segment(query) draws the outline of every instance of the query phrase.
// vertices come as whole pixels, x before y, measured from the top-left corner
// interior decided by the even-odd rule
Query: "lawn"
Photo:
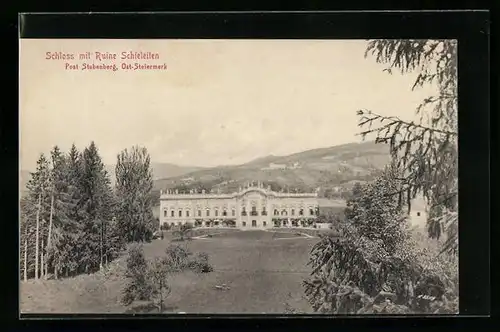
[[[317,238],[307,238],[292,234],[279,234],[262,231],[242,231],[216,235],[207,238],[175,243],[185,245],[193,252],[207,252],[210,256],[210,261],[214,268],[214,272],[198,275],[191,272],[184,272],[171,278],[172,293],[166,301],[172,312],[203,313],[284,313],[286,302],[298,310],[310,312],[310,307],[303,298],[302,280],[308,276],[310,269],[306,266],[310,248],[317,242]],[[21,282],[21,312],[84,313],[121,313],[138,309],[124,307],[120,303],[121,290],[124,284],[124,259],[122,258],[111,264],[107,271],[63,280],[54,280]],[[165,248],[169,245],[171,237],[166,236],[164,240],[156,240],[144,246],[145,256],[149,258],[162,255]],[[219,290],[214,286],[223,284],[229,286],[229,290]]]

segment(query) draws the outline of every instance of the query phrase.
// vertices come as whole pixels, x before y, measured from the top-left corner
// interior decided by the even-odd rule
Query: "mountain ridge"
[[[272,154],[254,159],[239,165],[226,165],[211,167],[187,166],[170,163],[152,162],[151,166],[153,173],[155,196],[160,190],[176,188],[182,190],[203,189],[208,190],[215,189],[224,192],[235,191],[241,186],[250,181],[260,181],[272,186],[274,190],[289,188],[300,190],[311,190],[318,187],[327,188],[335,188],[343,185],[350,186],[357,181],[370,181],[390,160],[389,150],[387,145],[370,142],[355,142],[335,146],[312,149],[281,156]],[[20,170],[20,184],[21,192],[26,191],[26,185],[30,177],[29,170]],[[113,186],[115,182],[114,165],[105,165]]]

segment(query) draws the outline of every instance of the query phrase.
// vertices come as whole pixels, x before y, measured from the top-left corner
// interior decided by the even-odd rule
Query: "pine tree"
[[[152,174],[150,166],[150,157],[146,148],[142,148],[134,146],[130,152],[126,149],[118,155],[115,173],[116,173],[116,193],[118,202],[117,211],[118,222],[121,226],[124,232],[123,236],[129,241],[149,241],[154,231],[154,219],[152,211],[152,198],[151,193],[153,185]]]
[[[41,274],[40,259],[44,249],[40,247],[40,242],[43,241],[45,230],[45,225],[42,221],[48,211],[47,206],[45,203],[50,186],[50,175],[49,164],[44,154],[41,154],[37,162],[36,171],[31,174],[31,178],[28,182],[27,186],[28,194],[22,208],[24,207],[24,212],[22,209],[20,214],[24,214],[25,225],[29,228],[23,233],[26,237],[26,257],[31,252],[30,247],[34,246],[34,276],[37,280]],[[34,232],[34,243],[30,243],[31,235]],[[34,225],[28,221],[32,218],[34,218]],[[30,229],[32,227],[35,229]]]
[[[394,162],[401,171],[399,190],[395,192],[401,203],[405,203],[410,208],[411,199],[421,192],[430,204],[428,223],[429,237],[439,238],[444,230],[447,237],[443,251],[458,253],[458,165],[457,60],[457,40],[371,40],[368,45],[365,56],[372,54],[378,63],[389,65],[386,71],[391,75],[393,70],[398,70],[403,74],[411,72],[419,73],[411,89],[427,86],[437,86],[436,93],[423,100],[416,110],[419,120],[415,122],[405,121],[396,117],[386,117],[368,110],[357,111],[360,117],[359,126],[364,128],[360,135],[376,134],[376,142],[389,144]],[[374,123],[380,125],[371,127]]]
[[[35,229],[35,219],[37,209],[37,205],[30,201],[29,196],[21,197],[20,206],[20,242],[21,244],[20,267],[22,267],[22,272],[24,281],[27,281],[28,277],[34,273],[34,251]]]
[[[87,273],[98,268],[103,263],[104,225],[112,219],[110,213],[111,193],[110,182],[100,157],[95,143],[93,141],[84,151],[82,157],[80,184],[82,198],[78,204],[84,212],[82,223],[83,227],[83,238],[80,238],[82,245],[80,249],[81,257],[80,266],[86,274]]]
[[[71,260],[71,253],[67,251],[71,248],[72,244],[73,234],[78,232],[76,221],[71,219],[73,210],[77,203],[73,192],[75,188],[71,186],[69,163],[69,156],[65,156],[56,145],[51,152],[52,165],[51,178],[52,176],[51,198],[48,237],[46,250],[47,254],[45,270],[47,275],[50,266],[56,278],[57,278],[62,269],[69,264],[68,260]]]

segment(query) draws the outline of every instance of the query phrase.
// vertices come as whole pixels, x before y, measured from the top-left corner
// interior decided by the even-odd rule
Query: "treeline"
[[[124,150],[117,156],[116,175],[116,184],[113,188],[108,174],[102,161],[96,144],[93,142],[81,152],[73,145],[68,153],[64,153],[55,145],[48,158],[42,153],[38,160],[36,169],[27,185],[27,194],[21,200],[20,226],[21,248],[20,263],[21,275],[23,279],[73,276],[82,273],[89,273],[98,270],[118,256],[128,242],[137,241],[150,241],[154,228],[151,191],[153,183],[150,167],[150,158],[145,148],[133,147],[131,152]]]

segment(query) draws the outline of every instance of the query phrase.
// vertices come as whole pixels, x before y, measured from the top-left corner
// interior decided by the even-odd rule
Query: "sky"
[[[55,144],[67,152],[73,143],[81,150],[94,140],[105,164],[115,164],[118,152],[134,145],[146,146],[153,162],[166,162],[180,165],[209,166],[239,164],[268,155],[285,155],[311,149],[359,141],[356,110],[369,109],[380,114],[411,120],[418,104],[433,92],[429,89],[410,91],[415,75],[388,74],[372,57],[364,58],[366,40],[58,40],[37,40],[21,39],[20,44],[20,161],[22,169],[33,170],[40,153],[48,153]],[[99,63],[95,60],[46,60],[46,52],[60,52],[77,55],[87,52],[118,53],[132,51],[153,52],[159,55],[159,60],[135,60],[127,63],[167,64],[167,69],[158,71],[101,71],[65,70],[66,64]],[[104,61],[120,65],[122,59]]]

